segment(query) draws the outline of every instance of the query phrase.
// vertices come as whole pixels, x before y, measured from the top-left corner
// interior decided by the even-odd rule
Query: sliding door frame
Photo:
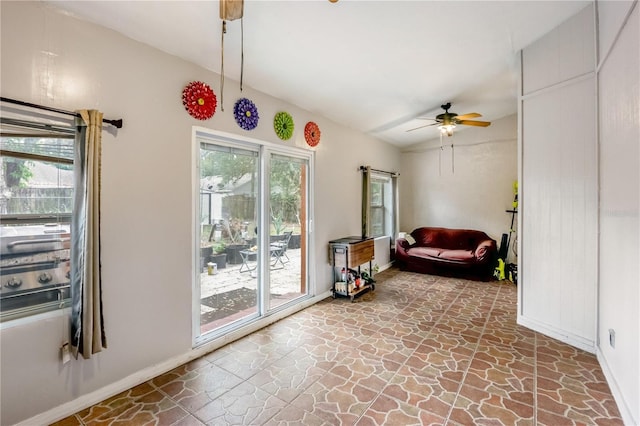
[[[192,254],[192,343],[195,348],[235,331],[244,326],[253,324],[294,305],[303,303],[316,295],[315,270],[315,254],[313,238],[313,201],[314,163],[315,157],[313,151],[291,146],[286,146],[225,132],[194,126],[192,130],[192,179],[191,183],[192,195]],[[200,144],[204,139],[212,144],[235,147],[258,152],[259,164],[258,170],[259,178],[257,224],[259,232],[260,256],[258,263],[258,278],[260,282],[258,300],[258,314],[210,333],[200,334],[200,266],[199,261],[200,223],[198,218],[200,213]],[[307,160],[306,191],[306,253],[306,276],[301,278],[306,282],[307,295],[271,310],[267,310],[269,302],[269,292],[265,291],[264,280],[269,280],[269,256],[269,229],[270,225],[269,204],[269,187],[270,159],[273,154],[281,155]]]

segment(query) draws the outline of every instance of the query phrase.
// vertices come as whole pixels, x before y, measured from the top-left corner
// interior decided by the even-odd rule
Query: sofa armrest
[[[474,254],[478,262],[485,262],[490,261],[494,258],[497,253],[497,246],[495,240],[489,239],[491,240],[485,240],[480,243],[477,247]]]
[[[408,241],[404,238],[398,238],[396,241],[396,255],[399,253],[406,256],[406,252],[411,246]]]

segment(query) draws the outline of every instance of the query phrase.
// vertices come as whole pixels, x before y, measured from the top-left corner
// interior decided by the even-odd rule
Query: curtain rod
[[[40,105],[31,103],[8,98],[0,97],[0,101],[38,109],[49,111],[61,114],[68,115],[76,117],[81,117],[78,113],[50,107]],[[108,119],[102,119],[103,122],[114,126],[119,129],[123,127],[123,120],[121,119],[112,120]]]
[[[399,176],[400,174],[396,172],[392,172],[375,169],[371,168],[370,170],[376,172],[386,174],[388,174],[392,176]],[[364,171],[368,168],[365,166],[360,166],[359,171]]]

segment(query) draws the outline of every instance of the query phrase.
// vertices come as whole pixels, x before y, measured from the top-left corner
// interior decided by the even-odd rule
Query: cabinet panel
[[[372,239],[356,242],[341,241],[346,239],[330,241],[330,262],[333,263],[333,257],[335,251],[335,266],[340,267],[355,268],[374,259],[374,240]]]

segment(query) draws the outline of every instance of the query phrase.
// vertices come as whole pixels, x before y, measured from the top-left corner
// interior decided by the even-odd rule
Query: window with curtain
[[[3,104],[0,110],[0,145],[1,151],[0,196],[0,276],[0,317],[2,321],[71,305],[71,351],[76,356],[81,353],[85,359],[107,347],[102,308],[102,292],[100,266],[100,198],[101,142],[103,114],[96,110],[66,111],[2,97]],[[122,120],[105,120],[117,128],[122,126]]]
[[[389,236],[394,242],[394,236],[397,231],[397,174],[393,173],[373,170],[369,167],[361,167],[363,180],[362,183],[362,236],[371,237]]]
[[[0,293],[0,320],[5,321],[70,306],[70,229],[73,206],[74,176],[74,140],[76,129],[71,123],[53,125],[49,122],[31,121],[2,117],[0,140],[1,155],[0,160],[0,268],[1,272]]]
[[[395,219],[394,196],[392,177],[387,175],[377,174],[374,172],[371,177],[370,184],[370,236],[374,237],[385,236],[390,236],[393,240]]]

